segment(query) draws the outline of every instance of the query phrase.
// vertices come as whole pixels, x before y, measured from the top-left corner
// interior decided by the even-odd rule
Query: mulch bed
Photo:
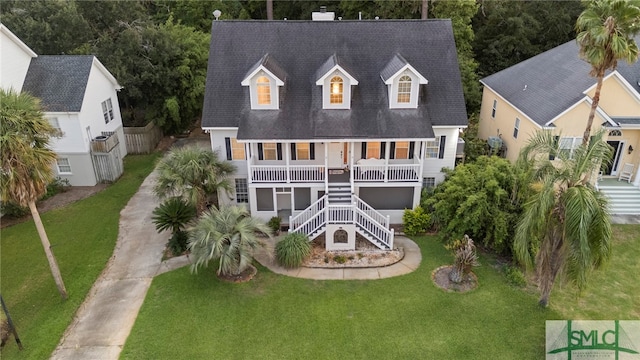
[[[453,270],[453,266],[450,265],[446,266],[442,266],[436,269],[432,273],[432,279],[435,284],[442,289],[449,292],[456,292],[463,293],[475,289],[478,285],[477,276],[472,272],[465,277],[462,282],[458,284],[450,281],[449,277],[449,273]]]
[[[241,283],[250,281],[257,273],[257,269],[252,265],[248,265],[250,266],[238,275],[218,275],[217,277],[221,280],[226,282],[235,283]]]

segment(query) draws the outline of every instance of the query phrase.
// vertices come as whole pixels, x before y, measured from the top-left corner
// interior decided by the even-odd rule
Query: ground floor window
[[[258,211],[274,211],[273,189],[269,188],[260,188],[256,190],[256,203]]]
[[[435,177],[424,177],[422,180],[422,188],[434,188],[436,184],[435,181]]]
[[[238,203],[248,203],[248,192],[247,179],[235,179],[236,201]]]
[[[68,158],[58,158],[57,161],[57,165],[58,173],[61,174],[71,174],[72,172],[71,166]]]
[[[583,139],[579,137],[564,137],[559,139],[559,145],[560,153],[565,157],[569,159],[573,158],[574,151],[579,147]]]
[[[425,158],[432,158],[436,159],[439,157],[440,145],[440,137],[436,137],[435,140],[432,140],[426,141],[425,156]]]

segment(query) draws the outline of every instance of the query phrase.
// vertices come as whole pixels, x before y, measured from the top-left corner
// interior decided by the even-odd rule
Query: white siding
[[[225,139],[226,137],[233,138],[237,138],[237,130],[211,130],[210,135],[211,147],[213,151],[218,151],[219,155],[221,159],[226,160],[226,152]],[[247,162],[239,160],[234,160],[230,162],[232,162],[237,168],[235,175],[238,177],[246,178],[248,175]],[[244,153],[248,158],[249,154]]]
[[[64,153],[58,153],[58,157],[62,158],[66,158],[69,160],[69,164],[71,168],[71,174],[59,174],[56,164],[53,164],[53,168],[55,176],[65,179],[68,179],[72,186],[93,186],[97,184],[97,180],[94,171],[92,159],[90,154]]]
[[[123,157],[127,154],[124,136],[122,129],[122,121],[119,104],[117,96],[116,85],[108,79],[102,71],[94,64],[91,69],[83,102],[79,118],[79,124],[82,131],[83,140],[82,145],[77,144],[88,150],[91,139],[89,136],[95,137],[101,135],[102,132],[115,132],[119,136],[120,152]],[[105,125],[101,103],[110,98],[113,107],[114,119]],[[85,130],[89,127],[89,131]]]
[[[6,33],[6,28],[3,28],[0,32],[0,86],[7,90],[12,88],[16,91],[21,91],[30,63],[33,54],[30,54],[17,43],[14,41],[16,40]]]
[[[443,159],[424,159],[424,164],[422,177],[434,177],[438,183],[444,180],[444,174],[440,171],[444,167],[453,169],[455,165],[456,152],[459,135],[459,128],[434,128],[435,137],[446,136],[446,139]]]
[[[44,114],[47,119],[56,118],[58,119],[58,123],[63,134],[63,137],[59,138],[52,138],[51,144],[51,148],[58,153],[82,153],[87,154],[89,151],[89,144],[87,138],[86,131],[82,128],[78,117],[78,113],[61,113],[49,112]]]

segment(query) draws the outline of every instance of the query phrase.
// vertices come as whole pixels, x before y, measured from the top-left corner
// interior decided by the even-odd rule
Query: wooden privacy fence
[[[124,127],[125,144],[129,154],[147,154],[153,151],[162,137],[162,131],[154,124],[151,122],[143,127]]]

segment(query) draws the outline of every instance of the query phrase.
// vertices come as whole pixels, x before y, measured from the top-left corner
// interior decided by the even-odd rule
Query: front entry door
[[[344,160],[345,155],[343,143],[337,142],[329,142],[328,155],[328,165],[329,169],[333,169],[344,168],[345,165]]]
[[[613,151],[610,165],[603,165],[602,170],[604,175],[609,175],[613,176],[617,175],[619,163],[622,156],[622,150],[624,147],[624,143],[620,141],[607,141],[607,144],[613,148]]]

